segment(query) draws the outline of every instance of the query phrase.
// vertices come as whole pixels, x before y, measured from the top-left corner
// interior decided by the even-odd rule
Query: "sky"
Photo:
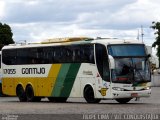
[[[0,0],[0,22],[8,24],[11,28],[13,33],[13,39],[17,42],[26,40],[28,42],[39,42],[45,39],[67,37],[83,36],[92,37],[114,38],[133,39],[133,40],[137,39],[138,31],[140,36],[141,32],[141,26],[143,26],[143,32],[144,36],[143,37],[144,41],[147,45],[151,45],[155,40],[154,31],[149,27],[152,25],[152,21],[160,21],[160,0]],[[141,37],[138,38],[142,41]]]

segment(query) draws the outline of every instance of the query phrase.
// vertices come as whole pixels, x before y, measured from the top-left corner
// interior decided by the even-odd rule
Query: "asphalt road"
[[[151,114],[155,115],[156,114],[160,114],[160,87],[153,87],[151,97],[147,98],[141,98],[140,101],[131,100],[128,104],[120,104],[113,100],[104,100],[102,101],[98,104],[90,104],[86,103],[84,99],[80,98],[69,98],[66,103],[54,103],[50,102],[46,99],[42,99],[42,101],[40,102],[19,102],[18,98],[16,97],[0,97],[0,119],[6,120],[10,120],[6,118],[12,117],[16,118],[15,120],[17,120],[17,115],[18,115],[18,119],[19,120],[21,115],[21,119],[35,119],[40,120],[40,118],[50,119],[52,118],[57,119],[65,119],[72,120],[77,119],[77,117],[80,119],[98,119],[99,115],[118,114],[122,115],[123,114],[130,114],[128,115],[137,114]],[[53,115],[58,115],[54,118]],[[108,119],[106,118],[105,118],[103,115],[103,119]],[[10,116],[7,115],[12,115]]]

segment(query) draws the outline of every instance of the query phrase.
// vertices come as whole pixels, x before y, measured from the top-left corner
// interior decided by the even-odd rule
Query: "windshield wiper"
[[[139,74],[140,78],[141,81],[137,81],[139,82],[141,82],[145,81],[144,78],[141,73],[137,68],[135,64],[135,69],[134,67],[135,72]]]

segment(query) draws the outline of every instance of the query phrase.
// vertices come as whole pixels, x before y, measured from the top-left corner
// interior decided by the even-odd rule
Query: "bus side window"
[[[50,55],[51,59],[50,57],[51,62],[49,63],[55,63],[55,57],[54,59],[55,50],[53,46],[51,49],[51,57]]]
[[[108,81],[110,81],[110,76],[109,63],[107,55],[106,47],[103,45],[99,44],[95,44],[96,50],[96,61],[98,70],[103,80]]]
[[[61,63],[62,59],[61,61],[62,57],[62,48],[58,46],[58,48],[56,45],[54,53],[54,63]]]
[[[91,52],[88,50],[90,50],[88,45],[83,45],[82,47],[81,45],[82,56],[81,54],[82,60],[82,61],[86,63],[89,62],[89,54],[87,53]]]
[[[37,48],[37,58],[38,64],[43,64],[44,62],[44,58],[43,55],[44,57],[43,48]]]
[[[94,63],[94,53],[92,52],[89,57],[89,59],[90,63]]]
[[[17,49],[16,60],[16,64],[19,65],[24,64],[28,64],[29,60],[28,55],[29,55],[28,48],[24,48],[26,49]]]
[[[88,57],[89,55],[89,63],[95,63],[94,58],[94,46],[92,45],[90,45],[89,50]]]
[[[16,63],[16,50],[3,50],[2,55],[2,62],[7,65],[15,65]]]
[[[80,46],[76,46],[76,45],[72,48],[74,48],[73,55],[73,62],[76,63],[80,63],[81,61],[81,51]]]
[[[2,53],[2,60],[3,64],[4,64],[8,65],[9,61],[8,56],[9,58],[7,51],[8,50],[3,50]]]
[[[74,62],[87,63],[95,63],[94,60],[94,48],[92,44],[86,44],[88,45],[83,45],[73,46],[75,47],[74,52],[74,56],[73,54],[74,58]]]
[[[64,47],[64,54],[65,62],[68,63],[73,63],[73,58],[72,60],[73,52],[69,46],[65,46],[67,47]]]
[[[37,62],[37,48],[31,48],[30,51],[30,53],[33,53],[28,55],[29,57],[29,63],[32,64],[36,64]]]

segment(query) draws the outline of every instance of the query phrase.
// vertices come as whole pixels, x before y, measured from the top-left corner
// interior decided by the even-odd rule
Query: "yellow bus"
[[[20,101],[39,101],[43,98],[47,97],[49,101],[60,102],[64,102],[70,97],[76,98],[77,97],[84,97],[88,103],[97,103],[101,100],[109,99],[113,99],[121,103],[125,103],[129,102],[132,98],[149,97],[151,93],[151,75],[149,65],[148,54],[145,45],[135,40],[105,39],[97,38],[99,39],[83,38],[61,38],[57,39],[51,39],[43,42],[39,44],[23,44],[11,45],[3,47],[2,52],[2,85],[3,93],[7,95],[14,96],[18,96]]]

